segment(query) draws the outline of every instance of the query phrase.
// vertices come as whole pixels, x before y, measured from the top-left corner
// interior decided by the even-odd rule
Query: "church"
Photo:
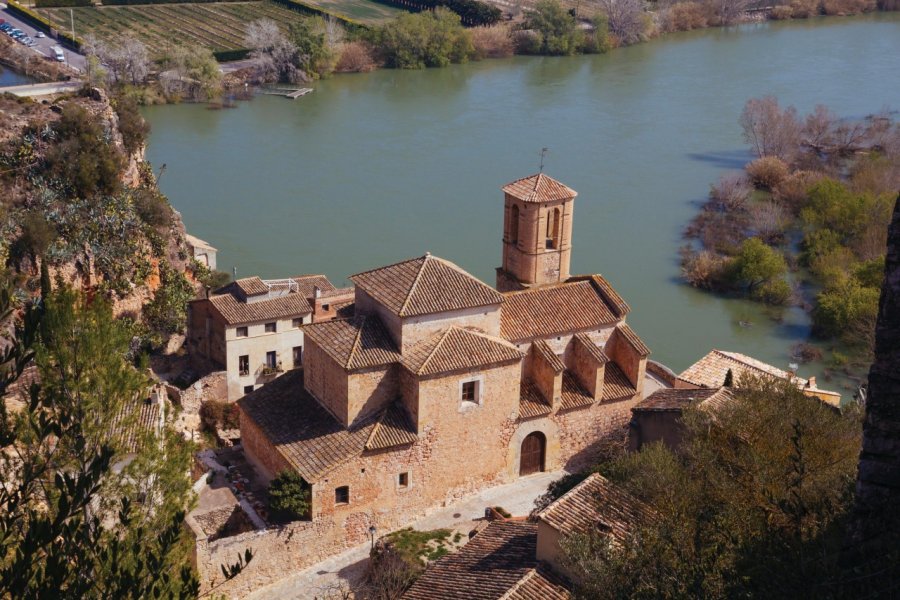
[[[448,260],[428,254],[350,276],[353,294],[335,308],[336,319],[303,325],[304,347],[301,365],[239,400],[241,439],[246,456],[268,478],[288,469],[296,470],[312,488],[312,510],[307,528],[310,541],[334,553],[367,540],[372,527],[384,534],[429,511],[478,490],[542,471],[575,470],[591,461],[600,442],[627,426],[634,405],[658,386],[646,373],[649,349],[626,322],[630,307],[601,274],[570,275],[575,191],[541,172],[503,186],[504,221],[502,259],[493,288]]]

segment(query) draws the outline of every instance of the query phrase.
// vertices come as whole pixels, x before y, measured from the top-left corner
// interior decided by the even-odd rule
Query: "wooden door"
[[[521,446],[520,467],[520,476],[528,475],[534,473],[544,471],[545,452],[546,440],[544,435],[539,432],[533,432],[524,439]]]

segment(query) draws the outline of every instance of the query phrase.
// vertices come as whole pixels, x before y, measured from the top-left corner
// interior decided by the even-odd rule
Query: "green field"
[[[165,4],[122,6],[37,9],[40,13],[59,26],[60,30],[69,31],[71,26],[70,11],[74,14],[75,32],[79,38],[91,34],[98,39],[114,43],[129,35],[136,37],[146,44],[154,57],[164,54],[167,48],[177,45],[201,45],[215,52],[244,48],[245,27],[251,22],[261,18],[269,18],[283,25],[302,18],[300,13],[266,0],[248,2],[233,2],[190,4]],[[402,11],[365,0],[313,0],[308,3],[366,24],[377,24],[393,18]]]

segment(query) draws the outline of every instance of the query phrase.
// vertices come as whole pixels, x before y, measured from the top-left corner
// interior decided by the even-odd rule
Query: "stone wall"
[[[319,402],[341,422],[346,425],[348,421],[348,375],[344,368],[322,350],[316,342],[310,339],[307,343],[304,353],[304,386]]]

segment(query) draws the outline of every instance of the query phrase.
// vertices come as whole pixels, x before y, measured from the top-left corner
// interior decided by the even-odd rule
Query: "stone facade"
[[[365,540],[370,526],[386,534],[432,509],[486,487],[514,480],[525,472],[523,450],[527,441],[532,470],[578,469],[594,459],[599,443],[625,429],[633,406],[641,398],[648,350],[624,322],[628,307],[601,276],[568,278],[573,191],[543,175],[507,185],[503,268],[527,290],[514,294],[538,294],[513,302],[449,262],[429,255],[355,275],[354,305],[344,312],[352,317],[304,326],[305,344],[302,375],[282,378],[241,400],[241,432],[245,453],[267,478],[292,467],[312,485],[312,521],[288,527],[303,542],[287,542],[280,532],[260,534],[260,551],[285,554],[260,567],[267,575],[250,568],[229,585],[242,589]],[[198,562],[214,568],[223,539],[198,548]],[[516,248],[507,247],[513,237],[511,215],[518,213]],[[554,288],[547,298],[541,290]]]

